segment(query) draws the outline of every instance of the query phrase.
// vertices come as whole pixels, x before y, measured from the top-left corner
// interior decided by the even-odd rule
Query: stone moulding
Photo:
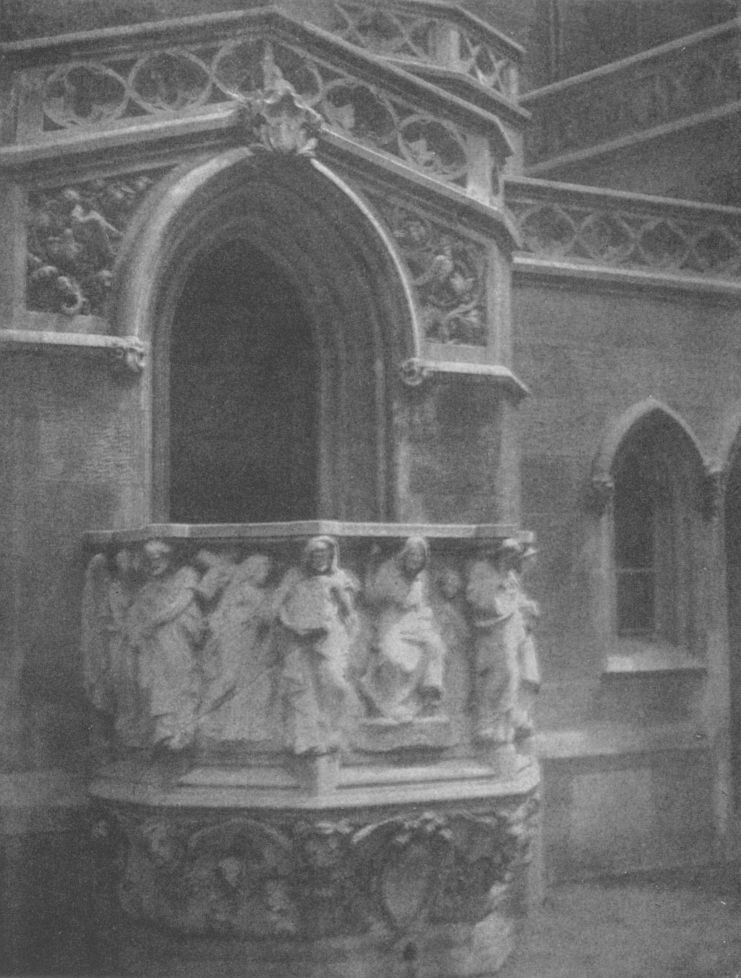
[[[214,111],[261,88],[260,69],[266,44],[271,47],[274,62],[299,95],[322,116],[328,128],[446,183],[477,187],[480,197],[490,193],[490,170],[500,170],[512,149],[496,117],[316,28],[300,24],[276,10],[206,18],[185,18],[173,25],[157,25],[76,35],[73,42],[30,42],[2,47],[13,73],[19,120],[16,132],[5,140],[28,145],[64,141],[66,134],[89,133],[91,137],[146,125],[148,121],[181,118],[192,123],[212,115]],[[131,54],[132,42],[140,43],[139,54]],[[490,157],[488,167],[481,165],[481,155]]]
[[[517,225],[521,240],[521,255],[556,264],[640,272],[665,277],[715,280],[737,283],[741,280],[741,208],[696,203],[617,191],[606,191],[536,179],[512,179],[505,183],[505,202]]]
[[[119,337],[97,334],[84,334],[36,330],[0,330],[0,348],[8,352],[16,351],[57,352],[102,354],[114,369],[130,376],[138,376],[143,371],[146,361],[147,345],[135,337]]]
[[[741,106],[741,71],[738,58],[739,20],[734,20],[673,41],[642,53],[529,93],[521,101],[533,113],[533,123],[526,146],[530,174],[537,175],[569,162],[607,152],[618,145],[663,134],[671,128],[700,123],[717,111],[738,111]]]

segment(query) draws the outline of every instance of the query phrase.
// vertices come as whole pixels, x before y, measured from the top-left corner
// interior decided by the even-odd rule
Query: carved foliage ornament
[[[446,344],[482,346],[487,345],[486,287],[485,282],[487,256],[483,246],[419,212],[399,204],[375,198],[374,202],[398,245],[409,271],[416,294],[427,339]],[[405,370],[403,378],[409,384],[415,375]]]
[[[55,189],[30,192],[27,225],[27,302],[29,309],[73,315],[84,314],[104,315],[112,281],[114,262],[125,230],[137,206],[162,173],[148,171],[114,178],[99,179]]]
[[[262,61],[263,88],[245,99],[242,117],[250,133],[257,137],[259,146],[268,151],[288,155],[309,155],[313,153],[322,124],[322,117],[302,98],[285,78],[274,60],[272,45],[266,45]]]
[[[505,888],[517,867],[526,861],[537,800],[532,794],[519,802],[497,802],[485,813],[461,811],[440,815],[429,812],[391,816],[372,823],[353,817],[337,820],[264,820],[256,815],[197,819],[164,815],[141,819],[125,814],[101,830],[102,822],[96,823],[96,833],[105,844],[105,858],[111,860],[111,839],[119,871],[118,896],[125,913],[133,919],[155,921],[183,934],[248,939],[312,939],[364,933],[381,928],[391,935],[402,935],[430,921],[476,923],[493,910],[498,888]]]

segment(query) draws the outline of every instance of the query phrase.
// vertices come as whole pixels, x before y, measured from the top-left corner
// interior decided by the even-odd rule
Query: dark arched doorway
[[[177,169],[154,188],[148,205],[130,227],[120,252],[112,302],[115,334],[140,338],[148,353],[142,387],[142,474],[141,519],[150,522],[268,522],[307,518],[382,522],[395,518],[400,490],[391,424],[398,366],[419,353],[419,331],[410,290],[389,237],[354,191],[319,162],[235,148]],[[267,443],[272,472],[250,484]],[[206,376],[212,370],[231,377],[214,385]],[[207,405],[217,415],[207,422],[200,416]],[[258,425],[262,431],[240,432],[240,424]],[[231,343],[237,351],[233,359],[220,348]],[[218,450],[212,439],[228,442]],[[209,391],[223,402],[213,405]],[[264,306],[264,323],[256,311]]]
[[[310,325],[295,288],[274,260],[243,239],[228,241],[200,256],[186,282],[174,316],[170,346],[170,375],[169,518],[176,522],[269,522],[312,519],[317,511],[317,428],[318,372]]]

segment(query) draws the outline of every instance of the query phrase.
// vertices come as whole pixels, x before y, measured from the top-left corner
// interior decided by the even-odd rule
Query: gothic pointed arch
[[[665,426],[687,445],[689,455],[701,468],[706,468],[706,460],[701,445],[688,423],[675,411],[663,402],[651,396],[633,405],[607,426],[592,468],[592,482],[594,486],[609,484],[617,456],[629,433],[638,427],[647,424],[659,424]]]
[[[177,169],[156,188],[128,232],[119,257],[114,300],[116,334],[140,339],[151,350],[143,384],[147,415],[145,432],[150,519],[170,520],[170,371],[178,332],[176,320],[189,284],[218,254],[233,259],[236,250],[253,257],[232,268],[232,281],[254,278],[254,265],[275,268],[273,292],[292,292],[306,324],[306,333],[316,364],[316,376],[306,387],[316,386],[316,444],[304,455],[314,455],[317,492],[312,517],[364,520],[394,517],[391,441],[388,430],[394,375],[399,364],[419,353],[420,341],[412,297],[392,243],[356,194],[326,166],[310,158],[291,157],[239,147]],[[215,308],[211,323],[207,308],[201,315],[215,345],[220,342],[219,312]],[[309,355],[293,350],[290,330],[286,329],[283,350],[297,365]],[[250,513],[237,514],[227,522],[249,521]]]
[[[707,470],[701,446],[687,422],[671,408],[651,396],[634,405],[608,427],[593,465],[591,485],[596,511],[605,518],[602,604],[604,620],[609,621],[608,646],[618,656],[635,656],[655,664],[659,659],[669,667],[683,656],[699,657],[701,633],[700,583],[698,556],[705,553],[704,518],[708,516]]]

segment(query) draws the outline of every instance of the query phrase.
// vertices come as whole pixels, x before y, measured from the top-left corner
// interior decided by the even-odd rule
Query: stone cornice
[[[533,123],[528,142],[529,174],[536,175],[566,165],[733,114],[741,109],[737,93],[739,17],[727,22],[531,92],[522,97],[522,103],[533,112]]]
[[[255,540],[300,541],[319,535],[330,535],[340,538],[369,538],[383,540],[403,540],[413,535],[423,535],[430,540],[479,542],[484,543],[518,535],[515,524],[418,524],[396,523],[362,523],[320,519],[308,521],[276,523],[211,524],[163,523],[150,524],[139,528],[112,530],[91,530],[84,534],[85,547],[94,547],[129,544],[153,539],[207,541]]]
[[[476,105],[483,110],[496,115],[514,126],[521,128],[527,124],[531,118],[531,112],[522,106],[505,98],[496,91],[484,86],[471,77],[447,68],[432,64],[399,59],[393,61],[405,70],[445,90],[471,104]]]

